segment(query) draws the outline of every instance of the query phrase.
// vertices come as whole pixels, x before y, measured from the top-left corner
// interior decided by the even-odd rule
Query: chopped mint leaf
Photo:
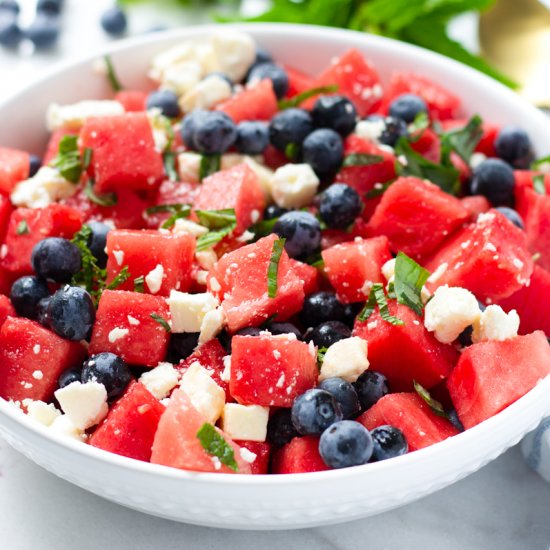
[[[18,225],[16,230],[16,234],[18,235],[22,235],[29,234],[30,230],[28,224],[26,220],[22,220]]]
[[[536,160],[531,163],[531,170],[537,170],[541,168],[542,166],[546,165],[550,165],[550,155],[547,155],[547,156],[540,158]]]
[[[278,217],[267,220],[262,220],[253,225],[250,229],[251,232],[254,233],[256,240],[260,238],[268,235],[272,233],[273,229],[279,218]]]
[[[189,211],[190,213],[191,206],[187,204],[183,203],[174,203],[172,204],[162,204],[153,206],[146,209],[145,212],[147,215],[151,215],[159,213],[168,213],[172,214],[181,212],[182,211]]]
[[[285,151],[285,156],[290,160],[294,161],[298,159],[300,152],[300,145],[297,143],[289,143],[286,147],[284,153]]]
[[[165,172],[166,176],[168,177],[170,181],[178,181],[178,175],[175,166],[175,153],[172,151],[166,151],[163,155],[163,160]]]
[[[121,270],[110,283],[105,286],[105,289],[110,290],[114,290],[124,283],[130,278],[130,274],[127,266],[124,266]]]
[[[109,55],[105,55],[104,60],[107,71],[107,77],[113,91],[114,92],[120,92],[123,88],[116,74],[114,66],[111,58]]]
[[[85,194],[88,199],[96,204],[106,207],[111,207],[116,205],[118,201],[117,195],[115,193],[111,193],[99,195],[95,193],[93,180],[89,180],[85,188]]]
[[[235,458],[233,449],[211,423],[204,423],[196,434],[204,450],[210,455],[217,458],[223,464],[235,471],[238,471],[238,465]]]
[[[80,271],[74,275],[71,281],[71,285],[76,286],[83,286],[95,299],[99,296],[103,287],[106,276],[106,270],[99,267],[96,258],[90,250],[89,245],[92,234],[91,228],[84,224],[81,229],[73,236],[71,242],[76,245],[79,250],[81,255],[82,267]]]
[[[221,210],[196,210],[196,213],[202,225],[210,229],[223,229],[236,223],[236,215],[234,209],[223,209]]]
[[[471,157],[483,134],[482,121],[480,115],[474,115],[467,123],[464,127],[451,130],[442,134],[442,149],[444,156],[448,156],[452,150],[466,163],[469,164]]]
[[[221,167],[221,155],[217,154],[212,154],[210,155],[202,155],[200,163],[199,172],[199,177],[200,181],[215,173],[219,171]]]
[[[321,347],[317,349],[317,362],[320,366],[323,362],[325,357],[325,355],[328,349],[327,347]]]
[[[82,170],[85,171],[87,170],[91,163],[93,155],[93,149],[88,147],[84,149],[82,157]]]
[[[367,301],[363,309],[358,316],[358,321],[366,321],[372,314],[377,305],[379,309],[381,318],[385,321],[393,325],[403,325],[404,323],[402,320],[390,314],[386,296],[384,290],[384,286],[380,283],[375,283],[372,287]]]
[[[420,134],[426,129],[430,126],[430,121],[428,116],[426,112],[420,111],[416,116],[413,122],[409,125],[408,129],[411,134]]]
[[[302,103],[308,99],[315,96],[322,94],[327,94],[334,93],[338,91],[338,85],[329,85],[310,89],[298,94],[293,97],[289,99],[283,99],[278,102],[278,106],[279,110],[282,110],[290,108],[297,107]]]
[[[380,155],[360,153],[354,153],[346,156],[343,161],[342,166],[343,167],[366,166],[380,163],[384,160],[384,156]]]
[[[67,135],[60,140],[58,148],[58,155],[50,162],[51,166],[58,169],[60,174],[67,180],[73,183],[78,183],[83,171],[83,166],[78,147],[77,136]]]
[[[152,313],[151,312],[150,317],[163,327],[166,332],[171,332],[171,328],[168,322],[161,316],[156,313]]]
[[[413,381],[414,388],[417,393],[425,402],[435,414],[441,417],[449,419],[449,415],[444,409],[440,402],[431,397],[430,393],[421,385],[417,382]]]
[[[371,289],[366,303],[362,310],[358,313],[357,319],[362,322],[366,321],[371,316],[375,309],[377,304],[375,296]]]
[[[405,305],[414,311],[419,315],[422,315],[423,307],[423,303],[421,297],[422,288],[426,282],[430,274],[429,272],[403,253],[399,252],[396,258],[395,265],[394,290],[398,303]]]
[[[275,298],[277,294],[277,284],[279,263],[283,252],[286,239],[284,238],[280,238],[273,242],[272,252],[268,268],[267,277],[268,275],[268,294],[269,298]]]
[[[533,187],[536,192],[541,195],[546,195],[545,177],[543,174],[539,174],[532,177]]]
[[[144,287],[145,279],[143,275],[134,279],[134,292],[144,293]]]

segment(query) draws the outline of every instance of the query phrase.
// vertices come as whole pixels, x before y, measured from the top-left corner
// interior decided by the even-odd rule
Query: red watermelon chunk
[[[205,179],[200,187],[193,207],[198,210],[211,210],[234,209],[237,220],[235,234],[241,234],[251,225],[261,219],[265,205],[265,200],[263,192],[256,175],[248,165],[243,163],[229,169],[218,172]]]
[[[33,321],[23,318],[8,317],[3,323],[0,330],[0,396],[6,400],[21,401],[25,399],[48,401],[52,399],[54,391],[58,388],[58,377],[66,369],[80,366],[85,356],[85,351],[81,343],[65,340]]]
[[[160,187],[153,202],[153,206],[163,205],[184,204],[193,204],[197,193],[200,187],[199,183],[177,182],[169,180],[165,180]],[[159,212],[146,215],[147,226],[150,228],[159,228],[172,214],[169,212]]]
[[[0,263],[0,294],[9,295],[13,283],[18,277],[18,275],[6,270]]]
[[[305,391],[315,386],[318,376],[316,357],[309,345],[287,335],[272,336],[268,334],[256,336],[233,336],[232,343],[230,390],[231,394],[240,404],[253,404],[268,406],[290,407],[294,399]]]
[[[150,461],[155,434],[161,417],[165,410],[164,406],[148,391],[144,385],[138,382],[132,382],[128,387],[123,395],[110,410],[107,416],[91,436],[89,444],[95,447],[123,456],[146,462]]]
[[[464,197],[460,200],[462,204],[468,211],[470,215],[470,220],[475,221],[478,215],[486,212],[491,209],[491,205],[487,198],[482,195],[474,195],[470,196]]]
[[[383,425],[391,425],[402,431],[408,443],[409,452],[419,450],[444,440],[458,433],[457,429],[447,420],[435,414],[423,400],[416,393],[393,393],[383,397],[374,405],[357,419],[361,423],[370,430]]]
[[[10,200],[8,196],[0,194],[0,244],[4,242],[8,227],[11,214],[13,210],[13,207]]]
[[[285,320],[301,310],[304,298],[304,285],[294,271],[288,254],[283,249],[278,266],[277,281],[277,292],[274,298],[269,298],[267,286],[268,279],[267,274],[274,243],[278,237],[272,234],[254,243],[240,248],[221,257],[208,274],[208,290],[218,298],[226,315],[229,330],[233,333],[244,327],[257,326],[273,315],[277,315],[277,320]]]
[[[122,90],[117,92],[114,99],[123,105],[125,112],[138,112],[146,110],[146,103],[148,94],[142,91],[136,90]]]
[[[448,377],[458,359],[458,353],[454,347],[440,342],[429,332],[425,329],[421,318],[409,308],[394,301],[389,301],[389,310],[391,314],[404,321],[404,325],[393,325],[383,320],[377,310],[364,322],[356,321],[353,334],[365,339],[368,343],[368,356],[371,370],[380,372],[388,378],[392,392],[412,391],[414,380],[429,389]]]
[[[530,334],[503,341],[485,341],[472,345],[465,349],[456,367],[447,382],[448,390],[460,420],[465,428],[470,428],[493,416],[523,396],[550,373],[550,346],[542,330]]]
[[[161,324],[150,316],[154,314],[167,321],[169,320],[169,308],[164,298],[135,292],[105,290],[102,294],[98,308],[89,349],[90,355],[105,352],[109,352],[119,355],[129,364],[153,367],[165,359],[168,344],[169,334]]]
[[[144,291],[164,296],[168,296],[173,288],[184,292],[189,289],[191,282],[191,270],[194,258],[195,244],[195,237],[186,233],[164,233],[154,230],[116,230],[109,232],[107,239],[107,251],[108,255],[107,272],[107,283],[111,282],[120,272],[126,266],[130,274],[130,278],[116,288],[120,290],[134,290],[134,278],[145,276]],[[162,273],[162,283],[159,290],[155,285],[151,289],[147,282],[147,275],[155,269]],[[162,266],[162,271],[158,270],[158,265]]]
[[[16,313],[10,300],[8,296],[0,295],[0,327],[8,317],[15,317]]]
[[[367,300],[373,283],[384,282],[381,270],[382,265],[392,258],[389,248],[388,239],[384,236],[364,240],[359,237],[352,242],[339,244],[322,251],[322,257],[324,261],[324,270],[331,284],[337,292],[338,299],[344,303],[360,302]]]
[[[205,451],[197,437],[198,433],[205,421],[193,406],[189,398],[182,389],[178,389],[173,392],[168,407],[162,416],[154,439],[151,462],[185,470],[208,472],[251,474],[250,465],[241,458],[239,446],[220,430],[216,428],[217,432],[224,437],[225,441],[232,447],[238,467],[237,472],[221,463]]]
[[[438,187],[430,182],[413,177],[401,177],[389,187],[382,197],[381,201],[368,224],[368,229],[372,235],[385,235],[389,238],[390,247],[393,252],[403,252],[416,260],[421,260],[436,249],[440,244],[469,218],[469,213],[459,200],[443,191]]]
[[[476,152],[482,153],[489,157],[497,157],[494,145],[497,136],[500,131],[500,127],[487,121],[483,121],[482,126],[482,136],[475,149]],[[442,121],[441,122],[442,129],[445,131],[462,128],[468,123],[468,119],[451,119]]]
[[[291,98],[306,91],[310,90],[315,87],[315,79],[296,69],[290,66],[286,65],[284,67],[287,73],[289,81],[289,85],[286,97]]]
[[[164,168],[161,154],[156,150],[151,125],[145,113],[129,113],[118,116],[88,119],[81,130],[80,137],[80,145],[82,149],[91,147],[93,154],[89,174],[95,178],[95,191],[99,194],[116,191],[120,189],[141,190],[151,190],[157,188],[164,176]]]
[[[234,442],[242,448],[245,448],[256,455],[256,459],[250,464],[251,473],[255,475],[261,475],[268,474],[270,454],[271,454],[271,446],[268,442],[245,441],[237,441]]]
[[[10,194],[17,183],[28,178],[30,169],[30,158],[28,153],[23,151],[2,147],[0,147],[0,193]]]
[[[273,456],[272,473],[277,474],[288,474],[325,471],[329,469],[322,459],[319,453],[319,437],[315,436],[307,436],[303,437],[297,437],[281,448],[275,451]]]
[[[476,222],[465,227],[444,243],[431,259],[427,261],[425,266],[434,276],[429,286],[431,290],[444,285],[465,287],[474,293],[478,299],[489,303],[508,297],[527,283],[533,270],[533,263],[531,255],[527,248],[525,233],[510,222],[506,217],[496,210],[491,210],[477,217]]]
[[[439,136],[430,128],[426,128],[420,133],[414,134],[414,141],[411,142],[411,148],[428,160],[434,163],[439,164],[441,160],[441,144]]]
[[[304,293],[306,296],[320,290],[322,282],[321,281],[322,277],[318,269],[311,265],[292,259],[290,259],[293,271],[303,283],[304,287]]]
[[[242,91],[216,106],[215,109],[224,112],[232,118],[235,123],[237,123],[248,120],[269,120],[278,112],[277,98],[275,94],[271,80],[265,79],[252,86],[247,87]]]

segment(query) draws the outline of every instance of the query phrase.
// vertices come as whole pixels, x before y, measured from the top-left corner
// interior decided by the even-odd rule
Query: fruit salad
[[[416,74],[397,72],[385,83],[363,52],[352,49],[333,59],[320,74],[306,74],[279,61],[244,33],[229,30],[182,43],[150,60],[151,90],[124,89],[110,57],[93,66],[114,87],[110,99],[87,98],[70,105],[51,104],[45,114],[50,139],[41,157],[7,147],[0,147],[0,395],[54,436],[68,438],[133,459],[190,471],[248,474],[302,473],[363,465],[417,451],[480,424],[523,396],[550,373],[550,314],[545,300],[550,294],[550,159],[536,159],[528,133],[513,125],[499,127],[479,114],[466,115],[469,107],[443,85]]]

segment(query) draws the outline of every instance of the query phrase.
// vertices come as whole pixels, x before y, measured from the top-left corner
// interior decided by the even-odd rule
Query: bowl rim
[[[187,471],[171,467],[145,462],[111,453],[80,442],[50,434],[46,428],[28,417],[11,403],[0,397],[0,424],[3,417],[7,417],[41,439],[58,446],[60,450],[68,450],[84,455],[91,460],[103,462],[112,467],[119,467],[150,476],[157,476],[177,482],[194,482],[211,485],[255,485],[268,487],[274,484],[315,484],[319,481],[333,481],[342,480],[369,472],[375,475],[383,471],[403,468],[421,461],[426,462],[432,458],[490,434],[495,428],[524,411],[550,391],[550,374],[526,394],[494,416],[467,430],[434,445],[385,461],[347,468],[317,472],[270,475],[241,475]],[[523,110],[538,118],[550,137],[550,121],[532,105],[499,82],[474,69],[429,50],[388,38],[357,31],[309,25],[278,23],[240,23],[199,25],[128,38],[112,43],[90,53],[57,63],[39,77],[0,101],[0,112],[10,106],[19,96],[57,78],[63,73],[107,55],[115,55],[147,44],[158,45],[178,39],[184,40],[206,35],[222,28],[232,28],[237,30],[282,35],[294,38],[299,34],[300,39],[330,37],[344,41],[351,36],[363,43],[365,47],[372,45],[392,50],[395,55],[418,55],[435,67],[445,64],[447,72],[451,71],[469,81],[476,80],[489,91],[505,97],[506,101],[521,105]]]

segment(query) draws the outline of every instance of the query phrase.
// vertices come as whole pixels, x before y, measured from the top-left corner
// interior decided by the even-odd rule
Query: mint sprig
[[[233,448],[230,446],[220,433],[216,430],[212,424],[208,423],[204,423],[197,433],[197,437],[203,448],[208,454],[219,459],[220,462],[236,472],[238,471],[238,465],[235,459]]]
[[[421,296],[422,289],[430,274],[427,270],[403,253],[399,252],[396,258],[394,274],[393,288],[397,301],[415,311],[418,315],[422,315],[423,307]]]

